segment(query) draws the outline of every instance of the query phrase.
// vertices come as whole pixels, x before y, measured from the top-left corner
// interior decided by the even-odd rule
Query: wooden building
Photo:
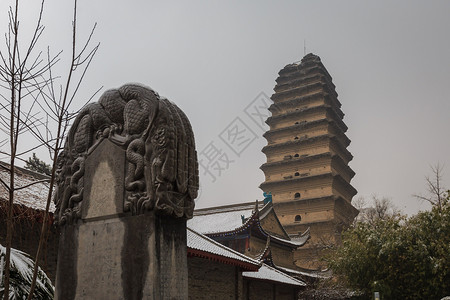
[[[251,203],[246,203],[199,209],[194,211],[194,218],[188,221],[188,226],[193,229],[230,248],[295,278],[308,282],[311,282],[328,275],[321,272],[311,272],[300,267],[296,264],[294,255],[298,249],[305,247],[310,237],[308,228],[301,234],[294,237],[289,236],[281,224],[273,208],[272,202],[267,198],[265,203],[261,202]]]
[[[193,230],[188,228],[187,232],[188,252],[188,273],[189,299],[206,299],[210,300],[214,299],[221,300],[226,299],[259,300],[296,300],[298,297],[298,292],[306,286],[305,282],[290,276],[273,267],[231,249]]]
[[[282,225],[290,235],[295,236],[309,228],[311,235],[310,243],[296,251],[294,259],[299,266],[312,269],[320,267],[318,254],[323,245],[339,243],[342,229],[351,223],[359,211],[351,205],[352,198],[357,192],[350,182],[355,173],[347,164],[354,158],[347,149],[350,142],[346,135],[347,127],[343,121],[344,115],[331,77],[318,56],[309,53],[299,63],[289,64],[280,71],[272,97],[273,103],[269,109],[272,114],[265,122],[271,127],[264,135],[268,144],[262,150],[268,160],[261,167],[265,175],[265,180],[259,187],[266,193],[272,195],[274,209]]]

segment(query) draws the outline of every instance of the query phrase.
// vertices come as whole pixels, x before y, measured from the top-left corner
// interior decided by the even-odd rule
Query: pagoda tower
[[[346,135],[347,127],[343,121],[344,115],[331,77],[318,56],[308,53],[299,63],[289,64],[280,71],[272,97],[273,103],[269,109],[272,114],[265,122],[271,127],[264,135],[268,143],[262,150],[268,160],[261,167],[265,175],[265,181],[259,186],[265,193],[271,193],[274,208],[280,221],[292,238],[309,229],[312,240],[294,254],[294,258],[298,266],[311,269],[321,267],[318,259],[319,251],[329,244],[339,243],[342,229],[349,225],[359,212],[351,203],[352,198],[357,192],[350,182],[355,173],[348,165],[354,156],[346,149],[351,142]]]

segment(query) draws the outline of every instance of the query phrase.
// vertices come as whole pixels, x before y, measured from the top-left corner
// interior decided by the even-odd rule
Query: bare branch
[[[48,183],[50,182],[50,178],[48,179],[46,179],[35,181],[29,184],[23,186],[17,187],[15,187],[15,189],[16,191],[27,188],[36,184],[43,183]]]
[[[9,186],[4,180],[0,178],[0,182],[3,187],[9,192],[10,191],[10,187]]]
[[[425,177],[426,184],[427,186],[428,196],[424,196],[419,194],[414,194],[413,196],[421,201],[425,201],[429,203],[433,206],[437,206],[439,210],[441,210],[443,201],[445,197],[446,188],[442,186],[442,182],[443,170],[444,166],[439,163],[435,165],[430,167],[431,171],[432,171],[433,175],[432,177],[428,176]]]

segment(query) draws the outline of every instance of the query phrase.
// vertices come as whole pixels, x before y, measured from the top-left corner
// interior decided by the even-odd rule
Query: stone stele
[[[198,189],[198,166],[193,133],[188,119],[178,107],[149,88],[133,83],[105,92],[96,103],[89,104],[80,112],[69,131],[64,150],[59,156],[57,178],[57,188],[54,199],[56,205],[55,220],[61,231],[58,259],[55,300],[91,299],[187,299],[186,219],[191,218]]]

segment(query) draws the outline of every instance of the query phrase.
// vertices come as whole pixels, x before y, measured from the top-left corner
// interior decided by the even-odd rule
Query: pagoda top
[[[309,53],[305,55],[301,60],[288,65],[294,66],[298,66],[306,64],[315,63],[321,63],[321,60],[319,56],[312,53]]]
[[[301,63],[310,62],[321,62],[321,60],[319,56],[312,53],[309,53],[307,54],[302,58]]]
[[[324,66],[319,56],[312,53],[308,53],[300,60],[302,61],[292,63],[285,66],[279,73],[280,77],[283,74],[294,72],[300,70],[306,70],[312,68],[316,68],[318,67],[323,70],[324,74],[328,77],[329,81],[332,82],[332,78],[325,67]]]

